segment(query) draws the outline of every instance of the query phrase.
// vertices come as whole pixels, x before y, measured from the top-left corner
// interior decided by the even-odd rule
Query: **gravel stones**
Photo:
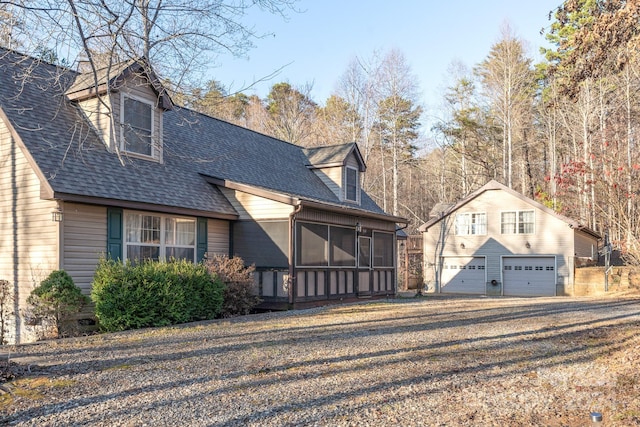
[[[12,392],[0,397],[0,424],[27,426],[37,425],[154,426],[170,425],[226,426],[347,425],[351,426],[414,425],[442,426],[459,425],[589,425],[591,412],[600,412],[607,426],[640,426],[640,335],[640,299],[632,296],[601,298],[454,298],[436,297],[388,300],[258,315],[178,326],[43,342],[10,348],[12,360],[31,370],[8,384]]]

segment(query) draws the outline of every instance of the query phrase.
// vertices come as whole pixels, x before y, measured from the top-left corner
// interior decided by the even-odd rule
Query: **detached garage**
[[[430,213],[430,220],[418,228],[422,234],[424,259],[423,272],[427,292],[442,293],[475,294],[493,296],[551,296],[572,295],[574,291],[575,269],[579,262],[597,259],[599,234],[576,221],[564,216],[496,181],[491,181],[482,187],[455,203],[437,203]]]
[[[441,284],[442,293],[485,294],[486,273],[485,262],[485,257],[442,257]]]
[[[555,257],[551,256],[547,257],[539,256],[534,257],[529,256],[525,257],[502,257],[503,271],[503,295],[514,296],[556,296],[556,262]]]

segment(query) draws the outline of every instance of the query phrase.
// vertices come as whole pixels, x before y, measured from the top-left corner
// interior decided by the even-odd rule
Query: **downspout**
[[[289,304],[293,304],[295,297],[294,293],[295,281],[294,275],[295,273],[294,269],[295,255],[295,227],[296,215],[300,213],[303,209],[303,205],[299,202],[299,204],[295,207],[294,211],[289,214],[289,238],[288,271],[289,278],[288,282],[289,286],[288,292]]]

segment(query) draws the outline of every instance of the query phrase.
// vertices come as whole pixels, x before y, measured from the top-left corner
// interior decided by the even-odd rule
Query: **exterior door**
[[[503,294],[511,296],[556,296],[556,276],[555,257],[504,257],[502,270],[503,274]]]
[[[440,291],[442,293],[482,294],[486,294],[485,257],[443,257],[440,278],[441,282]]]

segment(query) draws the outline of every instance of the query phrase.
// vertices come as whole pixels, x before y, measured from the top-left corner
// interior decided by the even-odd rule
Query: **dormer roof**
[[[134,59],[98,69],[95,74],[92,72],[78,73],[74,81],[65,93],[70,100],[78,101],[105,94],[109,91],[117,91],[122,85],[125,80],[131,77],[138,76],[142,77],[149,82],[150,87],[154,90],[159,100],[158,106],[166,110],[171,110],[174,105],[166,90],[144,57],[139,59]]]
[[[353,153],[357,159],[359,166],[359,171],[364,172],[366,168],[363,158],[355,142],[343,144],[310,148],[304,149],[308,159],[307,167],[311,169],[315,169],[331,167],[346,166],[348,157]]]

